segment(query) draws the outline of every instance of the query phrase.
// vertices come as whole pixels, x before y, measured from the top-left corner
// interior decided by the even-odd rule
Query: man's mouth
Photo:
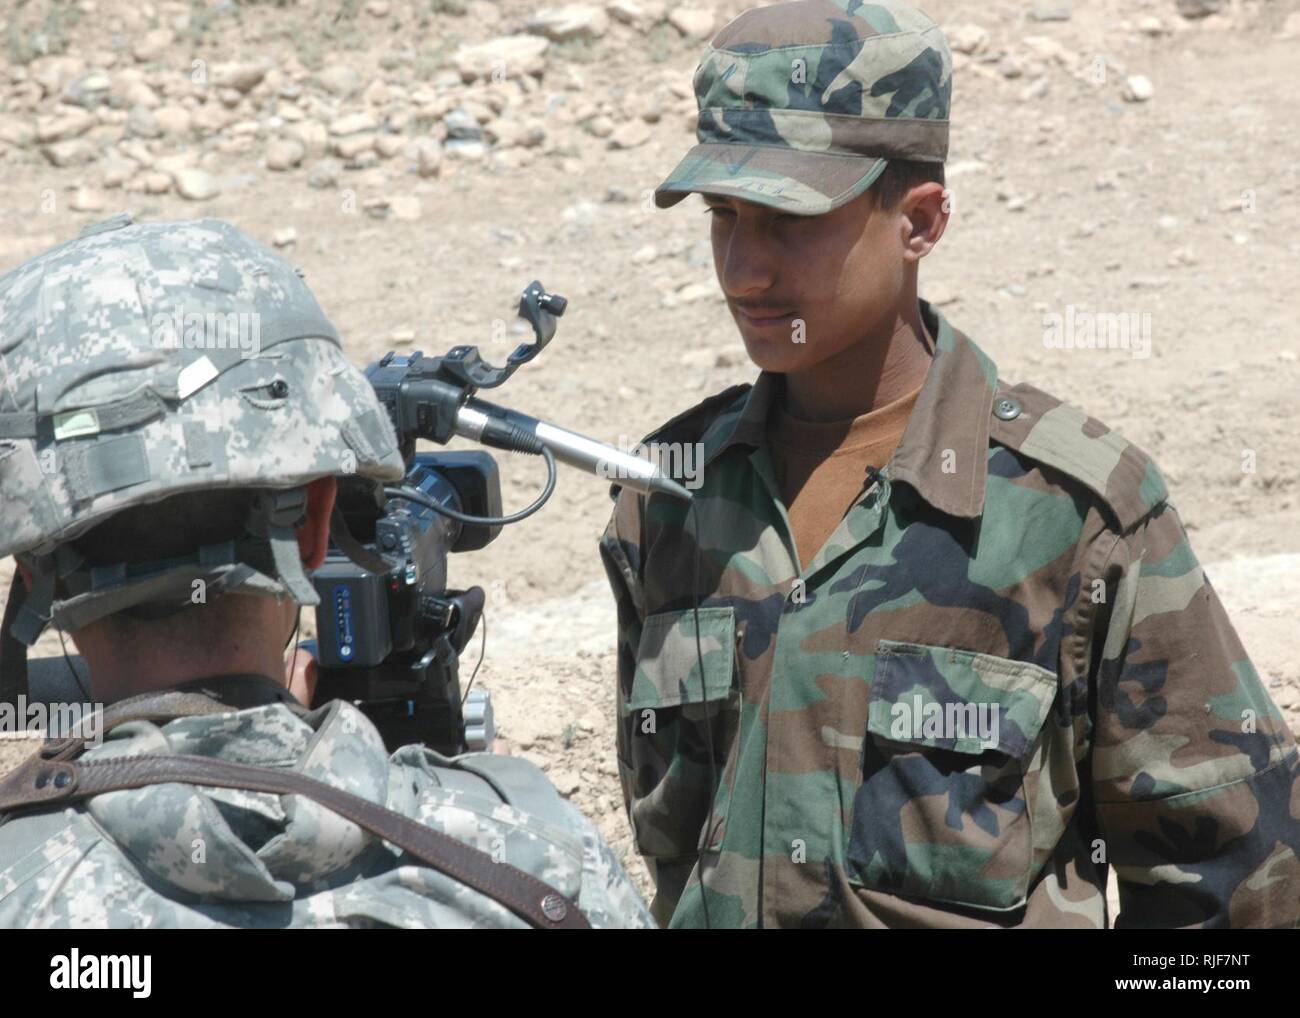
[[[783,310],[765,307],[748,307],[734,303],[733,307],[737,314],[744,320],[757,325],[764,325],[781,322],[794,316],[795,312],[791,310]]]

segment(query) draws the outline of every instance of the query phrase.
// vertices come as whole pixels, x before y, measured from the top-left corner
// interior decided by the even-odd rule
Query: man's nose
[[[741,214],[737,217],[723,248],[720,270],[720,284],[727,297],[742,298],[767,291],[773,284],[776,273],[776,250],[763,222],[757,218]]]

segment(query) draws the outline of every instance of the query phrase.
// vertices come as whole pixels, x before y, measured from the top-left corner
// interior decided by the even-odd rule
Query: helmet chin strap
[[[17,703],[19,696],[26,697],[28,690],[27,666],[26,659],[27,645],[15,637],[12,632],[13,624],[23,608],[27,599],[27,587],[20,571],[15,568],[10,587],[3,620],[0,624],[0,703]]]

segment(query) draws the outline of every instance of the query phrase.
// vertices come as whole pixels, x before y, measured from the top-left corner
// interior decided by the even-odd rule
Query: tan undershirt
[[[774,399],[767,426],[768,445],[776,479],[789,518],[801,566],[809,565],[868,482],[867,467],[882,468],[894,454],[921,389],[920,385],[909,394],[856,418],[830,422],[808,422],[789,416],[780,405],[780,399]]]

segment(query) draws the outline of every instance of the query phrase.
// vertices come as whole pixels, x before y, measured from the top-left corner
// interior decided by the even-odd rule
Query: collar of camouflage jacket
[[[997,366],[967,335],[953,328],[933,306],[921,299],[919,310],[935,341],[935,354],[899,445],[883,472],[891,479],[909,482],[930,505],[954,517],[973,518],[981,515],[985,494],[992,405],[997,388]],[[782,382],[778,375],[764,371],[739,401],[715,419],[702,436],[705,466],[733,445],[763,446],[769,408]]]
[[[270,902],[294,900],[296,885],[347,880],[347,870],[375,840],[362,829],[308,798],[176,784],[165,784],[96,795],[85,807],[100,827],[148,876],[209,900]],[[380,804],[388,801],[388,757],[377,729],[353,705],[336,701],[299,717],[285,704],[275,703],[227,713],[179,718],[160,726],[144,721],[129,722],[113,730],[102,745],[86,752],[86,761],[146,754],[195,754],[243,764],[290,768]]]

